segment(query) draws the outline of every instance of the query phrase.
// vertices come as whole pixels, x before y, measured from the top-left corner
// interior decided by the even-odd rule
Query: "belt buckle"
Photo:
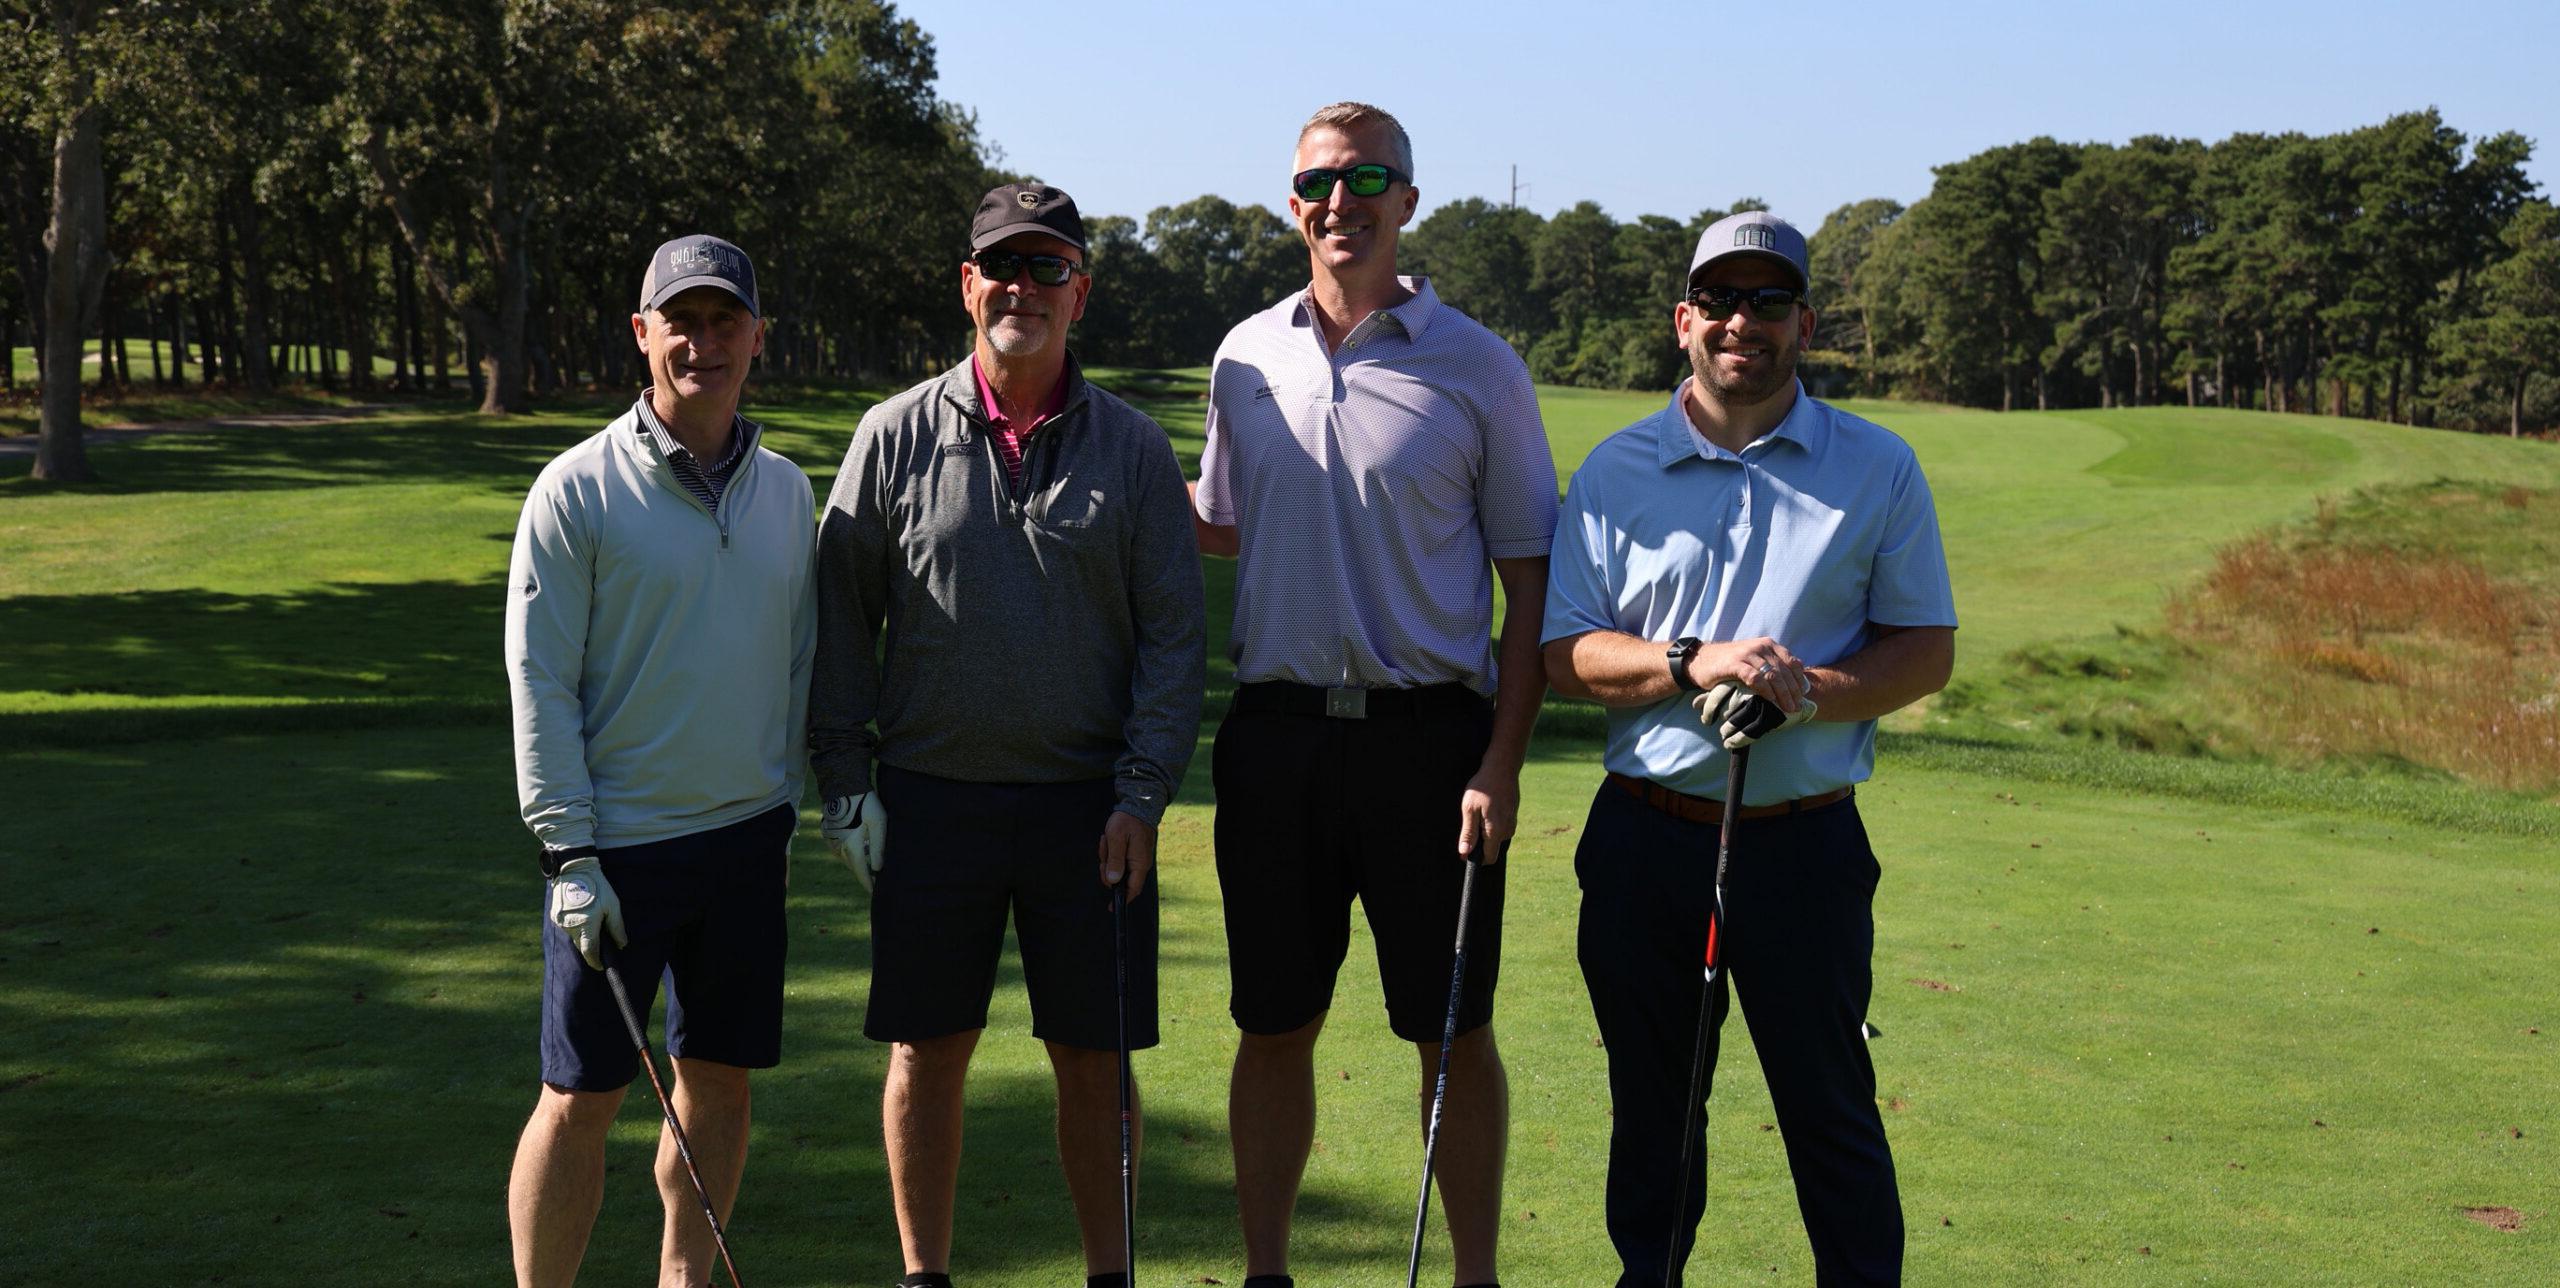
[[[1367,690],[1360,688],[1331,688],[1324,691],[1324,713],[1328,718],[1347,719],[1365,719],[1367,712]]]

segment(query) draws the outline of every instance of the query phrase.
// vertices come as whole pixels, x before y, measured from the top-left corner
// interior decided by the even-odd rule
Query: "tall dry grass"
[[[2293,545],[2262,536],[2225,548],[2202,586],[2171,599],[2170,628],[2205,656],[2199,673],[2216,703],[2262,733],[2279,753],[2298,759],[2394,757],[2507,789],[2560,794],[2560,596],[2493,576],[2460,557],[2346,543]],[[2315,525],[2328,538],[2345,536],[2332,521]]]

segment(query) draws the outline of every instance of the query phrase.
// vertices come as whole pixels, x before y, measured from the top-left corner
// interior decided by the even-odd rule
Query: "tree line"
[[[510,412],[563,387],[631,388],[642,380],[626,323],[647,249],[675,231],[716,230],[751,248],[775,333],[767,368],[787,378],[903,378],[958,353],[968,333],[950,282],[975,196],[1005,178],[967,110],[937,96],[932,39],[885,0],[810,0],[674,11],[643,0],[194,0],[0,0],[0,356],[26,338],[37,370],[0,360],[0,393],[33,381],[45,389],[39,477],[85,478],[77,398],[94,343],[97,384],[210,380],[256,391],[294,380],[345,388],[468,389],[485,412]],[[1907,207],[1879,197],[1833,210],[1810,236],[1820,328],[1804,370],[1819,390],[2011,409],[2180,403],[2373,416],[2413,424],[2520,430],[2560,419],[2560,217],[2523,174],[2532,144],[2511,132],[2470,140],[2428,110],[2345,133],[2071,144],[2040,137],[1937,168],[1932,193]],[[1405,233],[1404,264],[1520,350],[1543,383],[1666,390],[1684,370],[1667,325],[1696,235],[1729,209],[1619,220],[1589,201],[1552,215],[1470,197],[1440,205]],[[1147,214],[1088,219],[1096,290],[1077,343],[1088,362],[1151,367],[1204,364],[1229,325],[1305,283],[1304,247],[1274,209],[1205,196]],[[127,339],[150,356],[137,376]]]
[[[1820,324],[1805,373],[1822,390],[2010,409],[2185,404],[2366,416],[2414,424],[2519,430],[2560,420],[2560,382],[2547,378],[2560,361],[2560,217],[2523,174],[2531,144],[2512,132],[2469,141],[2430,109],[2337,135],[2236,135],[2215,144],[2145,136],[2120,146],[2035,139],[1936,168],[1932,193],[1909,206],[1877,197],[1833,210],[1808,238]],[[1728,212],[1767,207],[1750,197],[1679,220],[1652,214],[1621,222],[1590,201],[1549,216],[1473,197],[1442,204],[1404,234],[1401,262],[1517,348],[1541,383],[1666,390],[1684,370],[1668,327],[1697,235]],[[1272,211],[1206,196],[1147,216],[1096,222],[1096,290],[1080,344],[1092,360],[1150,366],[1205,363],[1227,326],[1306,280],[1295,232]]]
[[[44,391],[38,477],[86,478],[77,402],[89,342],[98,343],[97,382],[133,383],[125,340],[144,340],[161,383],[202,377],[257,391],[291,379],[365,390],[383,361],[396,388],[441,388],[465,380],[484,412],[522,411],[534,396],[584,382],[629,388],[642,378],[627,325],[649,248],[676,232],[716,231],[752,249],[765,313],[781,318],[767,366],[791,378],[905,371],[953,348],[967,321],[952,304],[952,273],[975,197],[999,180],[968,112],[937,97],[932,40],[883,0],[782,0],[768,5],[671,8],[642,0],[195,0],[191,3],[7,0],[0,4],[0,239],[0,355],[27,337]],[[0,364],[0,388],[21,383],[15,360]]]

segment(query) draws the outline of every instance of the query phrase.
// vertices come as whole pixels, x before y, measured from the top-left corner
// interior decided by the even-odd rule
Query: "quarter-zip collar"
[[[684,500],[714,525],[722,551],[730,549],[731,535],[728,518],[735,508],[724,503],[716,511],[684,486],[659,442],[661,431],[654,426],[655,417],[644,396],[636,401],[629,417],[630,433],[615,435],[615,442],[633,455],[656,484]],[[740,414],[734,417],[732,435],[737,461],[726,491],[735,492],[747,487],[756,464],[762,426]]]

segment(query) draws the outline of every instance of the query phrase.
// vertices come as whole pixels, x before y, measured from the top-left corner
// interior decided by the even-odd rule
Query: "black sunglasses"
[[[999,283],[1012,281],[1028,267],[1032,281],[1043,286],[1062,286],[1076,274],[1085,271],[1082,266],[1059,256],[1041,254],[1025,255],[1013,251],[989,250],[971,256],[982,277]]]
[[[1799,291],[1780,287],[1767,287],[1748,290],[1725,286],[1698,286],[1690,290],[1686,299],[1712,320],[1724,321],[1733,317],[1739,307],[1747,307],[1753,319],[1765,322],[1778,322],[1786,320],[1803,297]]]
[[[1344,181],[1354,196],[1372,197],[1382,194],[1394,183],[1407,181],[1408,177],[1392,167],[1376,163],[1364,163],[1345,168],[1312,168],[1293,175],[1292,187],[1297,196],[1306,201],[1322,201],[1330,195],[1337,179]]]

